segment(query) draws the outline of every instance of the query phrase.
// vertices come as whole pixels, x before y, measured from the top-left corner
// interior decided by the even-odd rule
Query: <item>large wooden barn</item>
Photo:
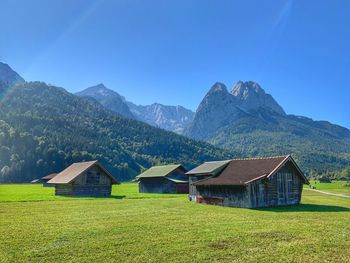
[[[204,203],[235,207],[253,208],[284,205],[292,205],[300,203],[303,185],[309,183],[305,176],[291,156],[283,156],[262,158],[242,159],[232,160],[222,165],[218,162],[211,164],[216,169],[204,169],[203,165],[196,168],[187,173],[190,178],[190,200],[199,203]]]
[[[139,185],[139,192],[142,193],[188,193],[189,189],[188,178],[186,175],[187,170],[181,165],[166,165],[162,166],[154,166],[144,172],[136,177],[138,181]]]
[[[70,166],[58,174],[47,183],[55,185],[55,195],[72,196],[111,196],[112,185],[120,183],[97,161],[91,161],[89,162],[85,162],[75,163]]]

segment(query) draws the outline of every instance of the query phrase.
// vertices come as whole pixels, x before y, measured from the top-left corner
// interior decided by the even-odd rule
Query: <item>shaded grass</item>
[[[322,195],[312,192],[304,192],[301,206],[258,209],[254,210],[205,205],[188,202],[186,195],[138,194],[136,184],[125,184],[113,187],[113,196],[123,196],[123,198],[66,198],[52,196],[53,189],[42,188],[31,185],[10,185],[0,186],[0,262],[169,262],[344,262],[350,262],[350,224],[350,199]],[[26,202],[24,191],[31,200]]]

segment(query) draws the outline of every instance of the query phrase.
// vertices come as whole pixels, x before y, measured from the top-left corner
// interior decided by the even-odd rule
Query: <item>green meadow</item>
[[[309,191],[303,191],[302,205],[286,207],[259,209],[248,209],[230,208],[192,203],[188,201],[186,195],[139,194],[137,190],[137,184],[123,184],[113,187],[113,196],[109,198],[77,198],[55,197],[53,188],[45,188],[40,185],[0,185],[0,262],[159,262],[350,262],[350,199],[324,195]]]
[[[333,181],[330,183],[319,183],[319,181],[313,180],[311,181],[310,182],[311,186],[315,187],[315,189],[322,191],[339,194],[343,194],[348,195],[350,196],[350,182],[340,181]]]

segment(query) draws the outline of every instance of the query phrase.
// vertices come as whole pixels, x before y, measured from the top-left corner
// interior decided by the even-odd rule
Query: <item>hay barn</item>
[[[110,196],[111,194],[113,184],[120,184],[98,161],[92,161],[86,162],[75,163],[70,166],[58,174],[47,183],[55,186],[55,194],[65,196]]]
[[[139,192],[142,193],[188,193],[189,189],[188,178],[186,175],[187,170],[181,165],[166,165],[162,166],[154,166],[144,172],[136,177],[138,181],[139,187]]]
[[[214,162],[209,165],[202,165],[187,173],[190,178],[190,200],[199,203],[203,203],[234,207],[255,208],[262,207],[299,204],[301,199],[303,184],[308,184],[308,181],[292,157],[288,156],[282,156],[262,158],[240,159],[221,162]]]

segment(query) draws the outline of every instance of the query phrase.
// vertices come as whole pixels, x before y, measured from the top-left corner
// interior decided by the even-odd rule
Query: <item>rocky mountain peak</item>
[[[258,83],[251,81],[239,81],[232,87],[231,93],[237,100],[237,106],[249,111],[252,110],[258,110],[259,108],[263,108],[271,110],[281,115],[285,115],[283,108],[277,103],[271,95],[266,93],[262,87]]]
[[[231,94],[236,97],[239,98],[244,98],[248,97],[250,93],[265,94],[267,94],[265,92],[258,83],[251,81],[242,82],[244,81],[238,81],[233,87],[231,91]]]
[[[208,94],[217,93],[228,93],[227,87],[222,83],[218,82],[216,82],[211,88],[208,93]]]

